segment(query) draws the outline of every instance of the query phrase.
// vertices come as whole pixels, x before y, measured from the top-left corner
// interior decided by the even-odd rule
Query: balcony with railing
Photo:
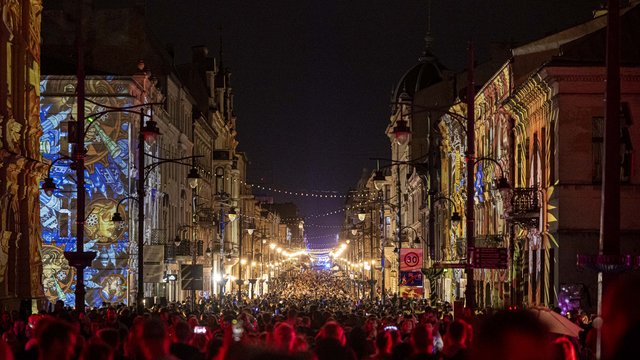
[[[150,234],[149,241],[148,245],[159,245],[164,247],[164,263],[171,263],[175,262],[176,256],[176,247],[173,240],[169,239],[169,238],[165,229],[151,229]]]
[[[191,241],[185,240],[179,243],[181,244],[180,245],[176,247],[174,244],[175,252],[175,256],[192,256],[192,245]],[[203,256],[204,253],[203,248],[203,242],[202,240],[198,240],[196,246],[196,252],[197,256]]]
[[[506,247],[505,237],[501,234],[493,234],[491,235],[477,235],[475,239],[475,246],[478,247],[497,248]]]
[[[539,223],[540,213],[540,208],[539,189],[532,187],[527,188],[513,188],[511,194],[510,205],[506,212],[506,218],[509,222],[529,227],[537,227]]]

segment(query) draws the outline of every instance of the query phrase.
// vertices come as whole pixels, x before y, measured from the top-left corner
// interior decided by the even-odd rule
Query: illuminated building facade
[[[477,306],[499,307],[513,304],[560,306],[567,310],[574,308],[592,308],[596,302],[595,275],[585,276],[576,267],[576,254],[597,253],[600,219],[603,99],[605,85],[604,50],[605,17],[598,17],[584,23],[511,50],[511,58],[485,79],[475,79],[479,88],[475,100],[475,157],[496,160],[478,162],[475,169],[475,234],[477,247],[496,247],[508,249],[509,259],[507,269],[475,269]],[[638,248],[632,240],[640,231],[640,225],[634,215],[638,210],[638,164],[632,160],[635,156],[634,144],[640,140],[640,134],[633,121],[639,105],[638,68],[630,65],[621,68],[622,111],[621,126],[621,242],[624,253],[638,254]],[[467,115],[464,104],[451,106],[437,123],[441,137],[438,189],[441,193],[451,198],[458,209],[463,209],[465,201],[465,123],[453,118]],[[447,222],[451,212],[449,207],[436,221],[436,259],[457,261],[466,253],[464,228]],[[638,64],[638,54],[629,50],[637,37],[640,8],[635,2],[622,11],[622,32],[628,36],[622,46],[623,64]],[[454,274],[452,292],[445,297],[454,300],[463,296],[464,278]],[[511,190],[501,194],[496,188],[496,181],[502,174],[509,180]],[[444,278],[458,270],[453,268]]]
[[[61,300],[70,306],[74,306],[75,274],[62,254],[66,251],[74,251],[76,242],[75,222],[79,216],[85,216],[85,251],[95,251],[97,255],[90,268],[85,269],[86,302],[92,306],[98,306],[104,303],[128,303],[131,294],[135,294],[137,267],[136,256],[137,252],[136,235],[132,219],[137,212],[138,204],[131,200],[124,202],[121,209],[117,209],[118,202],[133,193],[137,177],[146,175],[148,194],[145,204],[145,228],[156,227],[157,215],[154,211],[159,202],[159,177],[157,171],[147,171],[133,167],[137,136],[140,126],[140,115],[123,112],[115,112],[99,117],[90,116],[111,108],[125,108],[129,106],[152,102],[160,96],[146,74],[129,77],[86,77],[87,100],[85,111],[88,116],[85,132],[86,156],[87,214],[75,214],[76,188],[72,175],[74,171],[66,160],[56,161],[49,174],[58,188],[50,197],[42,191],[40,197],[40,219],[42,226],[42,282],[47,299],[52,302]],[[43,130],[43,134],[40,140],[43,157],[51,162],[70,154],[69,123],[76,115],[75,77],[44,76],[40,82],[41,104],[40,118]],[[125,222],[121,226],[110,220],[116,210],[125,215]],[[157,154],[154,147],[146,145],[146,153]]]
[[[40,33],[42,1],[21,1],[1,0],[2,19],[0,26],[0,104],[0,304],[3,308],[18,309],[21,300],[43,299],[41,280],[42,267],[41,260],[41,233],[38,201],[40,176],[46,172],[46,166],[41,160],[38,140],[42,131],[39,120]],[[32,308],[32,303],[23,303],[23,307]]]

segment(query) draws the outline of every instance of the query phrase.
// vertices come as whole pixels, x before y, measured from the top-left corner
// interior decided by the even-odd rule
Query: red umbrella
[[[528,308],[528,311],[533,312],[541,322],[546,325],[551,333],[566,335],[572,337],[578,337],[582,329],[565,317],[547,308],[541,307]]]

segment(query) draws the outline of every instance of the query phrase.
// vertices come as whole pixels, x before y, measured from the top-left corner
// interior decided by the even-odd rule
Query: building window
[[[595,183],[600,183],[602,180],[602,171],[604,148],[604,117],[593,117],[592,120],[592,181]]]
[[[629,182],[631,175],[633,149],[629,129],[632,124],[628,103],[621,103],[620,122],[620,181],[624,183]],[[602,169],[604,158],[604,117],[594,117],[592,120],[592,179],[594,183],[602,183]]]

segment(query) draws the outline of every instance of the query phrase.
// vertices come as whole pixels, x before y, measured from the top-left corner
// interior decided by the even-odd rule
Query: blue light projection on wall
[[[116,303],[127,303],[127,284],[129,252],[129,235],[126,225],[118,227],[111,219],[119,200],[128,195],[130,187],[129,172],[129,131],[130,119],[127,113],[117,112],[101,117],[98,122],[89,126],[94,120],[88,116],[85,140],[87,152],[85,171],[87,197],[85,229],[85,251],[96,251],[97,255],[90,268],[85,270],[86,300],[89,306],[99,306],[105,302]],[[58,189],[51,197],[42,192],[40,196],[43,239],[42,254],[43,266],[42,280],[46,297],[53,302],[59,300],[72,307],[75,302],[75,269],[70,266],[62,253],[75,250],[76,188],[73,178],[75,171],[71,169],[69,161],[59,161],[51,168],[51,175]],[[40,116],[43,132],[40,143],[42,156],[50,161],[71,153],[64,122],[72,120],[72,115],[75,111],[75,79],[66,77],[44,77],[40,84],[41,98]],[[129,81],[112,78],[87,79],[86,84],[87,97],[96,102],[111,107],[125,107],[133,104],[133,98],[129,96]],[[85,108],[85,114],[90,115],[107,109],[87,102]],[[129,212],[121,209],[120,213],[126,217]]]

